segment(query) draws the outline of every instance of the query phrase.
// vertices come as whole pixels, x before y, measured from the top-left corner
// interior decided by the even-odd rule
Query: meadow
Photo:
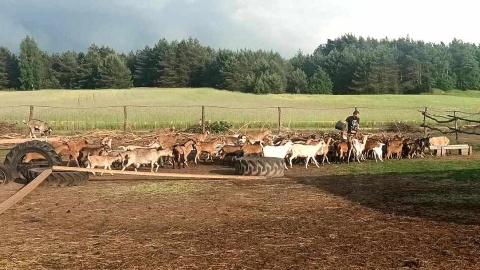
[[[163,89],[155,88],[135,88],[126,90],[111,89],[101,90],[45,90],[24,92],[20,91],[0,91],[0,122],[18,123],[29,118],[30,106],[34,106],[33,117],[47,121],[57,130],[123,129],[124,119],[124,106],[127,106],[127,121],[130,128],[136,130],[145,130],[172,126],[183,128],[199,122],[201,118],[202,106],[205,106],[205,119],[209,121],[225,121],[237,128],[244,126],[277,128],[279,114],[278,107],[282,107],[281,112],[281,120],[285,128],[333,128],[336,121],[345,119],[356,107],[361,111],[362,126],[367,127],[382,126],[393,122],[417,125],[422,124],[423,118],[419,111],[428,106],[430,113],[443,114],[455,110],[470,113],[477,113],[480,102],[480,91],[451,91],[447,92],[436,90],[432,94],[420,95],[294,95],[290,94],[272,95],[257,95],[203,88],[198,89],[178,88]]]

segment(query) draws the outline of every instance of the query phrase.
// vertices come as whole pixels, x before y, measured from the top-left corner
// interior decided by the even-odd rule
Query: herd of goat
[[[361,162],[367,159],[379,160],[424,157],[426,151],[430,145],[445,145],[450,143],[447,137],[432,137],[414,138],[396,135],[395,136],[358,134],[347,136],[340,133],[317,135],[313,134],[305,135],[273,135],[270,130],[260,132],[247,132],[241,135],[228,135],[212,136],[208,133],[200,134],[184,134],[172,132],[158,135],[156,140],[148,145],[134,145],[118,146],[113,149],[111,139],[106,138],[97,146],[93,146],[85,139],[74,141],[58,141],[52,143],[57,153],[69,157],[68,166],[73,162],[75,165],[90,168],[100,167],[111,170],[114,164],[124,170],[132,166],[136,172],[141,165],[150,165],[152,173],[168,163],[177,168],[188,166],[187,161],[192,159],[195,164],[200,160],[207,162],[213,162],[215,158],[224,163],[243,156],[258,156],[284,158],[291,168],[294,160],[304,160],[305,168],[312,162],[319,168],[319,163],[342,162]],[[39,158],[37,153],[30,153],[25,157],[24,163]]]

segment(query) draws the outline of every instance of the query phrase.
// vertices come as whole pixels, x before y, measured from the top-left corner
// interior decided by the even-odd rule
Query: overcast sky
[[[321,44],[347,33],[365,37],[382,38],[387,37],[391,39],[409,36],[414,39],[438,43],[442,41],[448,43],[454,38],[473,43],[480,43],[477,15],[480,5],[474,0],[439,1],[427,0],[407,0],[399,1],[377,0],[110,0],[0,0],[0,46],[5,46],[17,53],[19,44],[26,35],[34,37],[42,49],[51,52],[61,52],[69,50],[84,51],[93,43],[109,46],[120,52],[141,49],[146,45],[152,46],[160,39],[179,40],[191,37],[196,38],[204,45],[216,48],[266,50],[273,50],[288,58],[293,56],[299,50],[309,54]]]

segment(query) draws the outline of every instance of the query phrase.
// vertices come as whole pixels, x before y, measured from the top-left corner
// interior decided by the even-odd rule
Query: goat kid
[[[111,166],[114,162],[119,161],[121,161],[121,156],[119,155],[113,157],[105,156],[87,156],[88,164],[86,168],[90,168],[93,169],[98,166],[100,167],[103,166],[105,170],[112,170]],[[95,172],[92,172],[93,175],[96,175]],[[103,172],[99,175],[102,176],[104,172]],[[113,172],[109,174],[113,175]]]

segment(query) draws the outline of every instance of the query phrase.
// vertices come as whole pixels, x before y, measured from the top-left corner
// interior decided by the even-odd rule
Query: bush
[[[210,124],[207,120],[205,123],[205,130],[210,132],[211,133],[224,133],[228,131],[232,126],[232,125],[224,121],[216,121]],[[202,133],[202,130],[201,123],[193,125],[192,125],[188,127],[185,131],[185,132],[194,133]]]
[[[216,121],[212,123],[211,123],[209,127],[209,131],[212,133],[224,133],[228,131],[232,126],[232,125],[224,121]]]

